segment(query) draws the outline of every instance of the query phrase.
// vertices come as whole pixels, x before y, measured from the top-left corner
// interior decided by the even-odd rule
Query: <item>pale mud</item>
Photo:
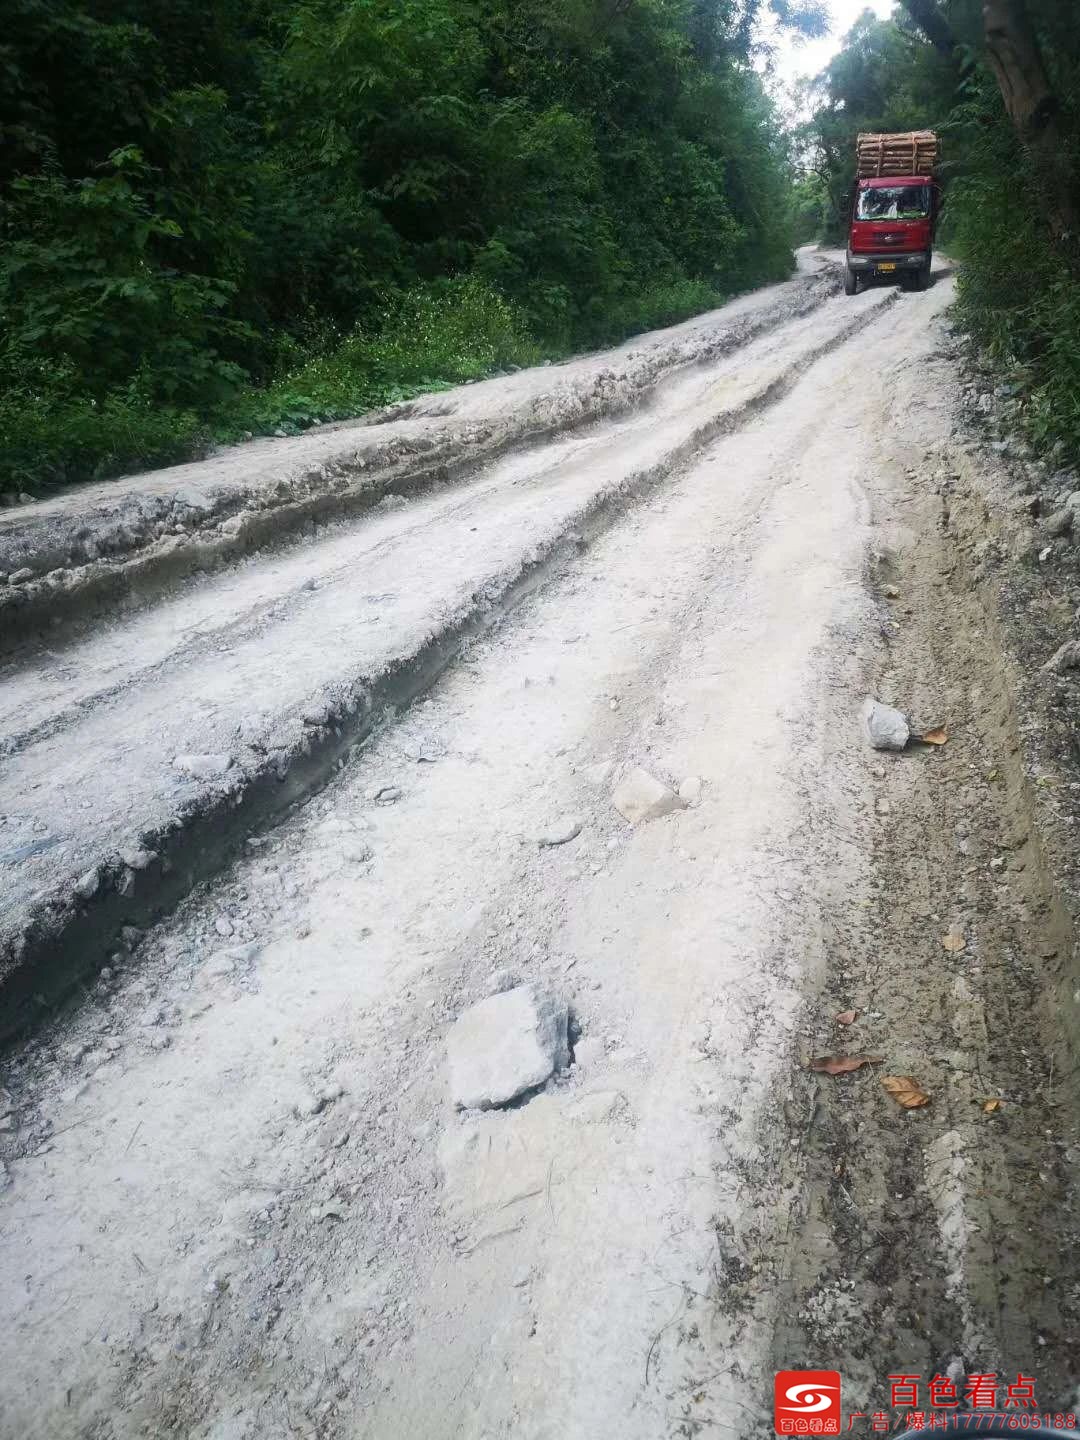
[[[940,494],[957,485],[954,362],[941,352],[949,280],[900,298],[803,367],[734,430],[698,446],[580,549],[548,566],[530,597],[466,648],[425,699],[373,733],[332,783],[130,946],[75,1006],[12,1054],[0,1273],[9,1314],[0,1335],[3,1430],[13,1436],[378,1437],[769,1435],[773,1371],[781,1365],[840,1368],[849,1409],[880,1403],[891,1371],[997,1367],[1036,1375],[1044,1409],[1062,1408],[1076,1379],[1073,1084],[1065,1003],[1073,936],[1044,853],[1008,645],[950,533]],[[575,1063],[538,1095],[507,1111],[455,1113],[447,1096],[444,1039],[452,1019],[509,971],[571,1003]],[[668,783],[700,779],[700,803],[631,830],[610,804],[617,779],[638,764]],[[949,744],[896,756],[868,751],[858,718],[867,689],[909,710],[917,728],[947,721]],[[882,1055],[882,1067],[835,1079],[806,1072],[809,1056],[859,1049]],[[916,1075],[934,1098],[909,1116],[882,1091],[880,1072]],[[582,819],[579,836],[553,849],[536,843],[564,815]],[[425,550],[407,577],[424,587],[438,567]],[[964,925],[963,952],[940,945],[950,923]],[[287,660],[251,694],[290,683]],[[500,490],[477,513],[496,515],[510,499]],[[846,1032],[832,1018],[849,1007],[861,1016]]]
[[[803,250],[798,274],[789,282],[759,290],[676,327],[635,337],[622,346],[557,365],[530,369],[389,407],[363,420],[318,427],[300,436],[238,445],[196,462],[104,483],[80,485],[41,502],[0,513],[0,649],[6,650],[37,633],[55,638],[58,626],[84,629],[101,613],[140,606],[197,574],[314,533],[318,527],[365,512],[389,495],[411,497],[433,487],[456,483],[496,456],[631,412],[648,401],[658,385],[696,366],[708,365],[793,319],[810,314],[839,289],[836,268]]]
[[[0,980],[11,1029],[109,955],[125,925],[146,923],[225,862],[251,825],[278,813],[323,780],[390,707],[405,703],[450,661],[468,637],[482,631],[546,575],[722,433],[737,428],[791,387],[816,359],[886,312],[896,295],[878,291],[851,305],[834,299],[705,370],[697,366],[661,386],[647,410],[503,459],[459,487],[380,509],[359,522],[326,528],[310,541],[188,584],[182,592],[111,622],[66,645],[40,644],[6,665],[0,706],[8,765],[0,781],[0,861],[11,881],[0,898]],[[191,778],[181,765],[183,756],[216,756],[223,773]],[[140,868],[123,857],[138,851],[151,858]]]

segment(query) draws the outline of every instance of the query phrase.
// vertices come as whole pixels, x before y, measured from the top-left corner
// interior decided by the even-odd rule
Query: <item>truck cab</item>
[[[862,282],[875,277],[899,279],[906,288],[925,289],[929,282],[934,234],[939,206],[940,190],[933,177],[928,175],[894,175],[859,179],[851,203],[845,273],[845,294],[854,295]]]

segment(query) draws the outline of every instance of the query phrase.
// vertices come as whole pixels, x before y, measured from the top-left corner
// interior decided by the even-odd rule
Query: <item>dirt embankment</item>
[[[931,426],[907,470],[878,475],[873,498],[884,540],[871,578],[879,598],[883,647],[874,689],[910,710],[922,726],[947,725],[949,743],[900,757],[867,757],[873,788],[874,881],[860,908],[839,904],[830,920],[832,963],[813,1016],[818,1051],[880,1052],[881,1017],[889,1017],[889,1068],[909,1071],[933,1097],[931,1108],[906,1112],[889,1099],[871,1067],[843,1086],[824,1076],[808,1076],[800,1107],[807,1169],[796,1239],[780,1268],[791,1304],[773,1346],[778,1365],[794,1354],[841,1355],[851,1408],[893,1415],[888,1372],[922,1376],[921,1408],[935,1373],[958,1382],[975,1371],[1037,1375],[1041,1411],[1074,1410],[1080,1326],[1080,1261],[1076,1177],[1080,1146],[1080,971],[1076,948],[1080,782],[1075,720],[1080,672],[1045,665],[1076,632],[1077,552],[1065,510],[1076,481],[1023,458],[1014,442],[994,440],[981,423],[994,409],[956,378],[963,355],[942,333],[943,350],[911,382],[923,396],[939,391],[956,426]],[[839,1027],[834,1017],[856,1006],[859,1020]]]

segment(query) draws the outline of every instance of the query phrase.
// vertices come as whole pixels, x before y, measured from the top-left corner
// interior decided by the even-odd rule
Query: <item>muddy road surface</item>
[[[606,355],[433,398],[377,419],[6,515],[0,542],[24,562],[5,604],[17,616],[2,660],[1,917],[7,1038],[0,1151],[0,1431],[6,1436],[285,1440],[285,1436],[580,1440],[770,1434],[777,1368],[839,1369],[855,1433],[925,1407],[931,1378],[1032,1376],[1044,1412],[1074,1410],[1080,1355],[1073,927],[1043,860],[1024,723],[996,624],[955,536],[953,494],[977,483],[983,453],[969,443],[947,328],[949,274],[924,294],[875,289],[846,300],[826,258],[787,285]],[[947,744],[872,749],[860,718],[865,696],[893,703]],[[893,1407],[889,1376],[922,1377],[918,1406]],[[870,1056],[874,1063],[833,1076],[807,1063],[819,1056]],[[907,1110],[882,1077],[911,1077],[930,1102]]]

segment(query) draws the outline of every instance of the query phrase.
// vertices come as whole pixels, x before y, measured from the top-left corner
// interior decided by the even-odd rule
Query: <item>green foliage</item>
[[[600,344],[685,315],[791,269],[787,158],[748,52],[761,0],[262,0],[12,0],[0,57],[0,119],[6,142],[0,160],[0,374],[5,390],[0,488],[103,473],[192,453],[210,436],[287,428],[352,414],[399,393],[476,377],[502,365]],[[823,8],[814,0],[767,0],[780,23],[819,33]]]
[[[202,454],[210,438],[206,427],[194,413],[152,403],[135,391],[113,392],[99,400],[79,392],[70,374],[61,373],[53,377],[39,373],[25,386],[0,390],[0,491],[20,492],[73,479],[105,478],[150,465],[165,465]]]
[[[501,295],[475,276],[458,281],[446,280],[415,286],[385,311],[376,329],[356,332],[323,354],[307,360],[263,391],[252,391],[232,407],[218,429],[222,438],[236,438],[239,433],[296,432],[318,422],[345,418],[418,392],[478,378],[501,366],[533,364],[539,352],[526,336],[523,319]]]
[[[164,250],[182,234],[176,222],[155,212],[134,186],[148,171],[138,150],[130,149],[110,155],[110,173],[102,178],[71,182],[53,173],[15,179],[2,214],[5,242],[0,253],[0,381],[16,386],[36,370],[39,386],[47,375],[63,373],[89,397],[100,397],[117,385],[135,382],[145,398],[196,403],[216,400],[244,378],[244,372],[225,352],[248,338],[247,326],[225,314],[234,287],[229,282],[167,268],[154,260],[154,247]]]

